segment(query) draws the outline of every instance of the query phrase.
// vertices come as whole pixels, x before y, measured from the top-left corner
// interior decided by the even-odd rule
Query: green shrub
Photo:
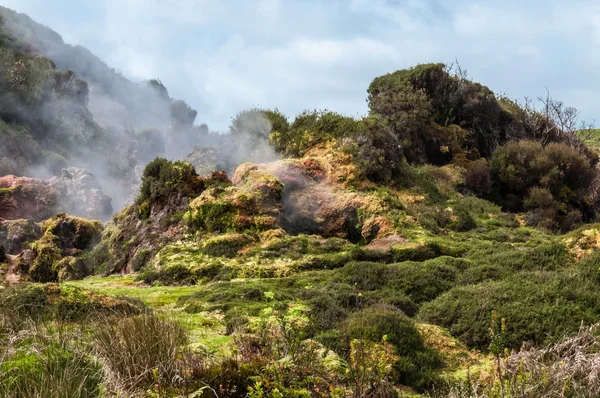
[[[383,337],[387,335],[387,341],[395,347],[397,353],[400,357],[394,365],[394,367],[398,373],[398,382],[413,387],[419,391],[423,391],[435,381],[435,369],[441,366],[439,354],[426,348],[421,337],[412,320],[399,312],[383,307],[372,307],[354,314],[349,321],[347,329],[348,336],[352,339],[363,339],[375,342],[381,342]]]
[[[469,211],[463,208],[458,208],[455,212],[456,219],[450,223],[450,228],[456,231],[460,232],[464,232],[469,231],[477,227],[477,223],[476,221]]]
[[[179,194],[191,194],[198,191],[202,186],[194,169],[188,162],[178,161],[173,162],[163,158],[157,158],[146,165],[142,177],[142,184],[140,189],[140,193],[136,201],[141,216],[145,216],[149,215],[149,206],[153,203],[159,203],[168,199],[170,195]]]
[[[287,130],[274,130],[269,139],[276,149],[288,156],[297,157],[301,157],[311,148],[318,144],[343,138],[353,136],[362,129],[361,122],[353,118],[329,111],[304,111],[296,117]]]
[[[507,347],[518,348],[523,341],[531,341],[536,344],[544,344],[566,333],[576,331],[582,323],[595,323],[597,312],[600,308],[600,295],[595,284],[577,275],[569,275],[570,271],[566,270],[559,273],[526,273],[516,274],[499,281],[490,281],[468,286],[454,288],[429,303],[423,305],[418,315],[420,319],[445,327],[468,346],[486,349],[489,342],[488,333],[490,313],[495,309],[501,317],[506,319],[507,327]]]
[[[312,296],[307,300],[310,310],[309,315],[313,328],[317,331],[327,330],[337,326],[347,317],[347,313],[337,302],[331,295],[319,292],[309,291],[304,294]]]
[[[388,280],[387,285],[395,289],[403,291],[417,304],[429,301],[433,299],[454,286],[457,276],[457,272],[455,268],[445,264],[441,264],[439,260],[432,262],[418,263],[408,262],[391,265],[389,266],[392,272],[388,273]]]
[[[360,291],[376,290],[382,287],[388,282],[389,268],[384,264],[372,262],[350,262],[343,267],[340,271],[346,282],[356,287]]]
[[[148,284],[154,284],[158,282],[163,285],[174,285],[197,284],[197,278],[190,268],[182,264],[174,264],[163,268],[157,269],[148,269],[141,272],[136,279],[141,280]]]
[[[566,144],[554,143],[544,147],[539,142],[529,141],[517,141],[498,148],[494,153],[491,164],[491,171],[495,186],[493,196],[497,202],[510,211],[520,211],[526,208],[530,213],[528,218],[531,223],[552,229],[567,229],[575,225],[579,214],[584,220],[593,218],[594,212],[586,198],[587,191],[596,173],[594,169],[585,156]],[[560,223],[561,215],[564,219],[562,227]],[[569,216],[562,216],[570,212],[574,212]]]

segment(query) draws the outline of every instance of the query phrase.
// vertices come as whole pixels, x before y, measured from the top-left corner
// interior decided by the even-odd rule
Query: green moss
[[[241,249],[248,245],[253,240],[246,235],[238,234],[228,234],[214,237],[207,240],[202,243],[202,252],[210,256],[223,257],[235,257]]]

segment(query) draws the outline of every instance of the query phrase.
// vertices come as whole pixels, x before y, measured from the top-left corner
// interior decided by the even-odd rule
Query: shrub
[[[566,333],[576,331],[581,322],[590,323],[595,322],[597,309],[600,308],[600,296],[597,292],[597,287],[577,276],[570,276],[566,270],[564,274],[528,273],[514,275],[499,281],[490,281],[468,286],[454,288],[429,303],[423,305],[418,315],[420,319],[445,327],[468,346],[486,349],[489,342],[488,338],[489,318],[492,310],[496,310],[500,317],[507,319],[507,347],[518,348],[523,341],[531,341],[536,344],[543,344]]]
[[[146,165],[142,177],[142,184],[140,189],[140,193],[136,201],[139,209],[139,214],[143,216],[148,216],[151,204],[164,202],[170,196],[176,194],[182,194],[187,195],[198,191],[202,186],[194,169],[189,163],[181,161],[173,162],[163,158],[157,158]]]
[[[208,240],[203,243],[201,251],[207,255],[221,257],[228,257],[232,258],[236,256],[240,250],[246,246],[250,241],[248,236],[240,234],[229,234],[217,236]]]
[[[403,153],[403,143],[389,129],[385,124],[380,116],[370,116],[361,120],[361,125],[354,134],[354,139],[350,144],[346,143],[345,150],[353,155],[353,160],[357,167],[359,172],[359,177],[368,179],[374,182],[404,182],[409,172]]]
[[[127,318],[108,318],[104,321],[97,324],[94,332],[93,343],[98,354],[104,361],[109,369],[113,372],[123,384],[131,388],[155,381],[156,376],[161,383],[170,384],[179,371],[178,360],[182,352],[182,348],[187,342],[187,336],[185,330],[177,321],[157,315],[144,314]]]
[[[483,158],[470,162],[466,165],[465,178],[465,186],[474,193],[479,196],[485,197],[491,193],[492,183],[488,162],[486,159]]]
[[[54,267],[58,272],[58,281],[80,280],[84,278],[90,274],[90,270],[88,269],[86,264],[83,259],[69,256],[63,258],[55,263]]]
[[[477,223],[476,221],[469,211],[463,208],[457,208],[454,215],[455,219],[450,223],[450,228],[456,231],[460,232],[464,232],[469,231],[477,227]]]
[[[552,229],[560,228],[565,230],[576,224],[580,214],[584,221],[593,218],[594,213],[586,197],[587,191],[596,174],[595,170],[587,159],[576,150],[564,143],[554,143],[544,147],[538,142],[530,141],[517,141],[498,148],[494,153],[491,164],[491,171],[495,186],[493,196],[496,202],[511,211],[529,210],[528,221]]]
[[[343,138],[355,136],[362,128],[361,122],[349,117],[334,112],[326,111],[304,111],[296,117],[287,130],[283,131],[274,131],[270,138],[271,143],[280,151],[288,156],[299,157],[303,156],[308,150],[318,144]]]
[[[393,345],[399,358],[393,365],[397,373],[397,382],[413,387],[419,391],[423,390],[434,382],[434,370],[442,365],[438,354],[425,348],[423,340],[411,319],[397,311],[382,307],[372,307],[354,314],[350,319],[347,328],[348,336],[353,339],[363,339],[374,342],[380,342],[386,336],[386,341]]]
[[[439,261],[428,261],[422,264],[409,262],[391,265],[389,266],[392,271],[388,275],[388,286],[403,291],[417,304],[429,301],[435,298],[447,290],[454,286],[457,275],[456,269],[449,265],[441,263]]]
[[[158,282],[164,285],[178,285],[193,284],[197,283],[197,278],[193,271],[188,267],[182,264],[174,264],[158,269],[146,269],[141,272],[136,279],[141,280],[148,284],[154,284]]]
[[[370,262],[348,262],[340,271],[341,275],[344,275],[345,281],[354,286],[361,291],[375,290],[384,286],[388,281],[387,277],[389,276],[388,268],[385,264]]]

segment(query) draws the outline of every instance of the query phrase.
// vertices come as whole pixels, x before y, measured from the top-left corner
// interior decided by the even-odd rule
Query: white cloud
[[[130,0],[126,4],[119,0],[56,0],[50,8],[41,0],[5,0],[6,4],[26,12],[65,36],[89,47],[115,68],[136,79],[161,78],[172,96],[185,99],[200,112],[198,120],[207,122],[214,128],[226,128],[230,118],[241,109],[256,105],[279,108],[292,115],[307,108],[326,107],[353,115],[366,113],[365,92],[371,80],[378,75],[423,62],[451,62],[457,58],[473,77],[494,90],[519,98],[527,95],[535,98],[548,86],[554,95],[581,109],[587,119],[600,119],[600,106],[590,93],[600,90],[600,76],[596,72],[600,59],[600,8],[594,0],[576,0],[572,1],[464,0],[449,2],[438,0],[284,0]],[[99,12],[85,12],[93,4]]]

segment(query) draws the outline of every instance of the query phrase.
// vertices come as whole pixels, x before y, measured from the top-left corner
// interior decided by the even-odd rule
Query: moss
[[[201,251],[209,256],[224,257],[228,257],[232,258],[236,256],[240,250],[249,244],[253,240],[246,235],[238,234],[229,234],[225,235],[220,235],[203,242]]]
[[[80,258],[77,258],[70,256],[63,258],[54,264],[54,269],[58,271],[58,281],[65,281],[82,279],[90,274],[90,270],[88,269],[84,260]]]
[[[98,221],[92,221],[81,218],[68,216],[62,213],[43,222],[41,227],[43,234],[41,238],[30,245],[35,253],[35,258],[29,269],[29,276],[33,282],[54,282],[60,279],[62,280],[86,277],[90,271],[85,263],[76,257],[81,254],[83,250],[89,249],[99,241],[103,228],[102,224]]]
[[[59,248],[53,245],[53,242],[42,241],[38,241],[33,246],[36,252],[36,257],[29,270],[29,276],[33,282],[53,282],[58,280],[58,272],[54,265],[62,258],[62,250]]]
[[[133,272],[137,272],[144,268],[152,257],[152,253],[148,250],[144,249],[139,249],[135,254],[132,261],[132,270]]]

